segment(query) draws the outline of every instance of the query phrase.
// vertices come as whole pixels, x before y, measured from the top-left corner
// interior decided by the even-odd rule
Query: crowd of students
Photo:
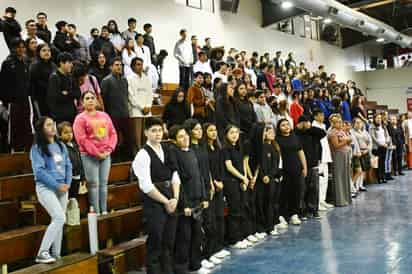
[[[37,21],[27,20],[25,34],[21,35],[15,9],[7,8],[0,26],[11,52],[2,65],[1,73],[3,117],[7,117],[9,132],[2,131],[14,151],[31,147],[30,153],[39,201],[50,215],[52,220],[45,233],[36,261],[40,263],[53,263],[60,257],[62,234],[68,197],[76,197],[83,180],[87,181],[89,203],[98,214],[107,214],[107,184],[112,154],[125,144],[125,153],[138,149],[128,136],[129,117],[146,117],[144,131],[147,141],[135,157],[132,166],[143,195],[145,229],[148,236],[146,263],[147,273],[207,273],[231,254],[227,247],[242,249],[248,248],[270,236],[276,236],[290,225],[300,225],[309,218],[320,219],[319,212],[329,210],[336,206],[348,206],[359,193],[367,190],[363,184],[371,167],[376,169],[379,184],[403,174],[404,161],[412,168],[412,113],[398,117],[384,112],[375,114],[372,121],[368,121],[364,97],[353,81],[339,83],[334,73],[328,75],[323,65],[311,73],[303,62],[297,64],[291,52],[283,62],[282,52],[277,51],[273,60],[268,52],[261,56],[257,52],[249,53],[231,48],[226,56],[224,48],[211,46],[211,39],[206,37],[204,46],[200,48],[196,35],[187,40],[187,31],[182,29],[173,54],[179,63],[180,85],[165,108],[162,119],[150,117],[158,75],[153,65],[158,57],[149,24],[144,25],[145,35],[136,33],[136,19],[128,19],[129,28],[121,34],[115,21],[111,20],[99,31],[93,27],[89,40],[76,33],[76,26],[62,21],[56,23],[57,31],[52,45],[45,12],[37,13]],[[30,133],[35,133],[33,147]]]

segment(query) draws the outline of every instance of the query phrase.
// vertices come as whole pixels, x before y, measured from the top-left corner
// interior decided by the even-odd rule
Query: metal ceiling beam
[[[360,2],[349,5],[351,8],[358,11],[358,10],[362,10],[369,9],[377,7],[394,3],[397,0],[363,0],[365,1],[360,1]]]

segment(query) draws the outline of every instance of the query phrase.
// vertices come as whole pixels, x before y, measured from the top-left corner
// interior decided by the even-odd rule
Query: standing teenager
[[[389,136],[388,132],[382,123],[382,118],[381,114],[375,114],[372,125],[371,125],[369,130],[372,140],[373,148],[372,153],[378,157],[378,183],[386,183],[385,174],[385,160],[387,152],[386,151],[388,147],[389,143]]]
[[[62,238],[63,238],[63,227],[66,220],[65,213],[68,200],[68,193],[72,179],[72,165],[66,147],[56,139],[56,135],[55,122],[50,118],[41,116],[36,125],[34,144],[30,152],[30,156],[34,176],[36,184],[36,191],[37,197],[40,203],[51,217],[51,222],[44,235],[36,259],[36,263],[53,263],[60,258]]]
[[[177,168],[181,181],[182,186],[178,209],[179,213],[176,235],[176,240],[174,261],[176,274],[187,274],[193,271],[197,271],[197,273],[208,273],[207,269],[213,268],[214,264],[206,260],[202,261],[201,256],[202,230],[202,210],[208,207],[208,199],[205,186],[202,181],[202,177],[199,162],[195,152],[190,147],[190,139],[189,135],[184,127],[178,125],[171,128],[169,132],[169,136],[173,143],[173,154],[176,160]]]
[[[245,192],[249,184],[249,180],[244,165],[244,156],[239,145],[239,139],[240,131],[238,127],[234,125],[228,125],[224,131],[224,147],[222,151],[225,169],[223,183],[224,181],[224,192],[228,205],[227,228],[227,239],[229,244],[234,248],[238,248],[243,249],[251,246],[251,243],[245,239],[246,235],[245,226]]]
[[[215,190],[213,198],[209,204],[209,210],[206,211],[204,216],[206,224],[207,222],[214,232],[210,237],[206,239],[207,241],[205,248],[206,252],[210,250],[209,252],[214,254],[215,257],[222,259],[230,255],[231,253],[224,249],[224,236],[225,232],[224,213],[224,194],[223,174],[224,172],[222,156],[222,149],[218,141],[218,135],[216,125],[208,123],[204,125],[204,128],[205,139],[207,143],[208,154],[211,177]]]
[[[105,113],[97,110],[97,99],[94,93],[89,91],[84,93],[81,98],[82,103],[84,107],[84,111],[76,117],[73,127],[75,138],[79,146],[89,192],[89,203],[94,209],[97,214],[107,214],[107,188],[108,180],[111,164],[111,155],[115,148],[117,143],[117,133],[109,116]]]
[[[149,117],[145,123],[144,133],[147,139],[146,143],[136,156],[132,164],[132,168],[138,179],[140,189],[143,193],[143,200],[144,210],[143,215],[146,221],[146,230],[148,237],[146,243],[146,268],[148,274],[152,274],[173,273],[173,254],[176,232],[177,218],[175,214],[180,192],[180,179],[173,159],[167,146],[161,143],[163,136],[163,122],[157,118]]]
[[[305,155],[301,144],[297,136],[293,133],[289,121],[285,119],[281,119],[277,125],[276,140],[280,147],[284,170],[284,176],[285,180],[282,189],[282,194],[283,192],[281,203],[282,207],[281,215],[290,218],[290,223],[294,225],[300,225],[301,221],[298,215],[300,210],[300,198],[305,178],[308,172]],[[285,223],[284,219],[280,218],[281,223]]]

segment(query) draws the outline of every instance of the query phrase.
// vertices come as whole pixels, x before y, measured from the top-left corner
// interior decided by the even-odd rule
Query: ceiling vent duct
[[[334,0],[289,0],[295,7],[303,10],[315,16],[320,16],[332,19],[334,22],[343,26],[365,34],[379,38],[384,38],[385,41],[394,43],[402,47],[412,47],[412,37],[403,34],[397,31],[392,27],[363,13],[354,10]],[[270,0],[274,3],[280,4],[285,0]]]

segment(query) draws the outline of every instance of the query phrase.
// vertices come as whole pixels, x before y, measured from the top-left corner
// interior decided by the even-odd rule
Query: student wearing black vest
[[[146,231],[148,236],[146,244],[146,266],[148,274],[152,274],[173,273],[172,258],[175,240],[177,220],[175,213],[179,199],[180,187],[180,179],[176,167],[175,162],[167,147],[161,143],[163,136],[163,123],[160,119],[154,118],[148,118],[145,123],[145,129],[144,133],[147,138],[147,142],[144,146],[138,153],[132,165],[134,172],[138,178],[139,186],[143,193],[144,215],[146,222]]]
[[[198,159],[195,151],[190,148],[190,137],[186,130],[183,126],[176,125],[171,128],[169,132],[169,136],[174,144],[172,149],[177,165],[182,185],[178,209],[179,214],[176,235],[176,243],[174,260],[175,266],[175,274],[186,274],[193,271],[197,271],[197,273],[208,273],[208,269],[215,266],[206,260],[201,261],[202,225],[201,210],[208,207],[208,199],[205,186],[202,180],[202,176]]]

